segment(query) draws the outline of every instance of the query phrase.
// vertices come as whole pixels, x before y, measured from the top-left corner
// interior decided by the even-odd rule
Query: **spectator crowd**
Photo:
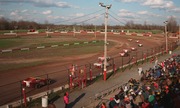
[[[110,102],[105,106],[104,102],[101,108],[180,108],[180,74],[179,76],[180,70],[180,55],[173,55],[173,56],[163,61],[161,61],[157,63],[154,64],[156,65],[148,70],[146,70],[141,72],[141,76],[142,76],[140,80],[138,80],[131,78],[126,85],[121,87],[121,89],[118,94],[117,94],[112,98],[110,98]]]

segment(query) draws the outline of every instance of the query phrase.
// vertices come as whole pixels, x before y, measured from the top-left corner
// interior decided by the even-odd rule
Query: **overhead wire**
[[[126,25],[126,24],[120,21],[116,18],[110,14],[108,15],[110,16],[117,21],[124,25]]]
[[[118,17],[119,17],[116,13],[111,10],[109,10],[109,11]],[[127,24],[128,21],[124,19],[121,20],[124,20]]]
[[[103,9],[96,11],[85,15],[73,18],[71,18],[69,19],[56,22],[54,23],[59,23],[64,22],[62,23],[67,22],[74,20],[80,19],[81,18],[86,17],[93,14],[97,13],[103,10]]]
[[[91,20],[95,20],[93,19],[96,18],[101,17],[99,16],[105,14],[103,13],[97,16],[92,17],[88,19],[78,22],[74,23],[75,24],[80,24]]]

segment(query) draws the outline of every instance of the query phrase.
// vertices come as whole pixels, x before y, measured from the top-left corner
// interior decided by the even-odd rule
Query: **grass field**
[[[48,63],[53,62],[54,59],[60,57],[66,57],[80,55],[93,54],[91,53],[103,52],[104,48],[104,41],[95,41],[97,42],[89,41],[89,42],[85,44],[84,42],[88,42],[85,40],[81,40],[69,38],[62,38],[64,39],[56,38],[44,38],[40,37],[42,38],[23,38],[5,39],[1,39],[0,42],[0,49],[8,49],[29,47],[30,49],[31,50],[23,51],[20,50],[8,53],[2,53],[0,54],[0,58],[2,58],[3,62],[0,63],[0,71],[3,71],[11,69],[15,69],[24,67],[35,66]],[[60,45],[57,47],[46,47],[43,49],[38,49],[34,47],[43,46],[49,46],[51,45]],[[111,41],[108,47],[110,48],[115,44],[112,42]],[[70,44],[68,46],[64,46],[64,44],[68,44],[66,43]],[[77,45],[76,45],[73,43],[81,43]]]
[[[129,32],[133,33],[131,32],[140,33],[145,33],[150,32],[154,34],[159,34],[163,32],[164,31],[158,30],[140,30],[132,29],[128,29],[125,31],[129,30]]]
[[[16,38],[4,39],[0,39],[0,49],[10,49],[17,48],[30,47],[28,48],[33,47],[41,46],[56,45],[61,45],[69,43],[70,44],[74,43],[78,43],[87,41],[87,40],[72,38],[64,37],[66,38],[61,37],[63,38],[47,38],[40,36],[42,37],[38,36],[35,36],[37,37],[32,38],[34,37],[27,37],[23,38],[25,37]]]
[[[158,30],[146,30],[132,29],[125,29],[125,31],[134,32],[139,33],[143,33],[152,32],[154,34],[162,33],[164,31]],[[21,29],[23,30],[5,30],[0,31],[0,33],[1,35],[5,33],[10,33],[10,31],[14,32],[12,33],[17,33],[15,32],[20,33],[27,33],[28,31],[29,30],[25,30]],[[45,29],[39,29],[39,31],[38,29],[39,33],[45,32],[47,30]],[[112,31],[110,30],[108,29],[108,31]],[[60,30],[58,31],[62,31],[64,30]],[[92,30],[90,29],[89,29],[90,31]],[[115,29],[114,31],[116,31]]]

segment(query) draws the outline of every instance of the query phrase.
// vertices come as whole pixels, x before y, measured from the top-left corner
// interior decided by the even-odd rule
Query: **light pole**
[[[48,38],[49,34],[48,31],[49,33],[49,27],[47,25],[47,31],[46,29],[47,36]]]
[[[104,3],[99,3],[99,6],[104,7],[105,7],[106,10],[105,15],[105,33],[104,46],[104,70],[103,74],[104,78],[103,77],[104,81],[106,81],[106,74],[107,68],[106,70],[107,62],[107,28],[108,14],[108,9],[110,9],[112,5],[104,5]]]
[[[166,44],[166,53],[168,53],[168,46],[167,33],[167,25],[168,21],[166,21],[164,22],[165,26],[165,32]]]
[[[73,35],[75,38],[75,26],[73,26]]]
[[[180,38],[180,23],[179,25],[179,31],[178,42]]]
[[[14,26],[16,34],[16,38],[18,34],[17,35],[17,30],[18,26]]]
[[[95,39],[96,37],[96,24],[95,26]]]

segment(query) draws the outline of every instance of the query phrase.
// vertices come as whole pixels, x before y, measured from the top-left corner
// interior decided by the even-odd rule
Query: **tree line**
[[[12,21],[6,18],[2,17],[0,19],[0,30],[7,30],[24,29],[28,29],[26,30],[33,29],[43,29],[60,30],[73,31],[75,27],[76,32],[78,30],[89,30],[93,31],[98,30],[104,30],[104,24],[100,25],[87,24],[77,25],[63,25],[59,24],[59,25],[44,23],[46,24],[41,24],[36,22],[30,21],[22,21],[24,20],[16,21]],[[143,24],[136,24],[132,21],[128,21],[124,26],[118,25],[113,25],[115,26],[108,25],[108,30],[118,30],[118,31],[126,29],[130,29],[145,30],[159,30],[164,31],[164,26],[160,25],[152,25],[146,24],[146,22]],[[172,33],[176,33],[178,30],[178,26],[177,22],[175,18],[171,16],[167,21],[168,21],[167,26],[167,31]]]

